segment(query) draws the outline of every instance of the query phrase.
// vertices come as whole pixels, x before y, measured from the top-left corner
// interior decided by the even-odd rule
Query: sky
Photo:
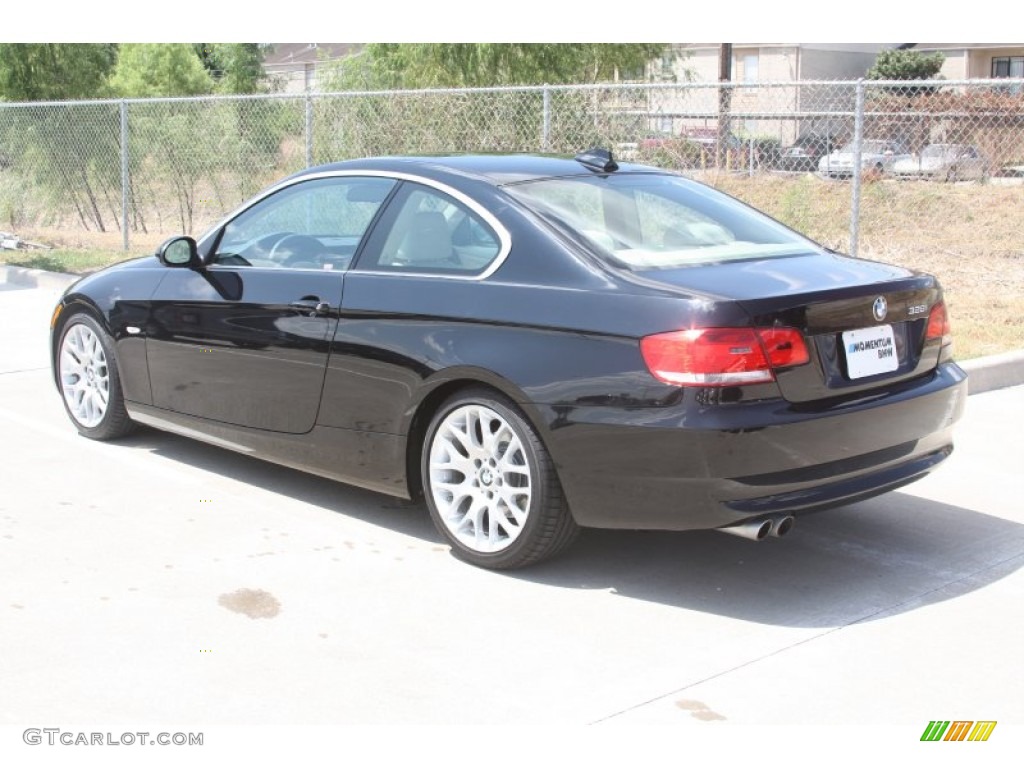
[[[199,39],[238,42],[296,41],[313,38],[349,42],[651,42],[655,34],[670,41],[719,39],[727,33],[733,39],[772,41],[881,42],[948,39],[954,36],[987,42],[1002,31],[985,13],[957,13],[955,27],[944,13],[927,14],[917,4],[898,4],[888,0],[860,0],[854,4],[829,4],[820,2],[731,0],[728,4],[700,3],[582,3],[569,0],[516,0],[512,4],[482,0],[390,0],[387,4],[309,0],[304,5],[215,3],[208,0],[173,0],[168,4],[142,3],[137,0],[51,0],[45,3],[9,3],[5,9],[0,42],[179,42]],[[711,13],[718,8],[728,8],[724,14]],[[250,14],[239,14],[245,8],[254,9]]]

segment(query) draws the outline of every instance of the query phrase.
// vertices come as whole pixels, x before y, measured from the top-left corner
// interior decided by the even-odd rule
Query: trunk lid
[[[728,262],[668,270],[644,271],[643,278],[724,301],[733,301],[744,309],[756,327],[784,326],[797,328],[804,334],[811,359],[807,365],[775,372],[782,396],[794,403],[836,398],[888,387],[895,383],[929,372],[939,363],[939,344],[924,345],[930,309],[942,298],[936,278],[899,267],[827,253],[788,257]]]

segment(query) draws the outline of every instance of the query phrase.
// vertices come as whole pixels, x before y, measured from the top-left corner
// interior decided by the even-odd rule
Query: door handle
[[[328,314],[331,308],[329,303],[322,301],[318,296],[306,296],[299,300],[290,303],[290,307],[301,311],[310,317],[323,316]]]

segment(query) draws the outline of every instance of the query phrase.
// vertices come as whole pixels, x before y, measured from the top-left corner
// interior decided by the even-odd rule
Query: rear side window
[[[500,239],[488,223],[461,202],[438,190],[407,181],[396,195],[375,231],[357,268],[361,270],[407,272],[472,276],[482,274],[502,252]]]

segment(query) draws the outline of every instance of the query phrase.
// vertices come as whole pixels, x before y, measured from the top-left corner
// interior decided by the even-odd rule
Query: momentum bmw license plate
[[[845,350],[848,374],[851,379],[862,378],[896,370],[899,364],[892,325],[884,325],[876,327],[849,331],[842,334],[843,346]]]

